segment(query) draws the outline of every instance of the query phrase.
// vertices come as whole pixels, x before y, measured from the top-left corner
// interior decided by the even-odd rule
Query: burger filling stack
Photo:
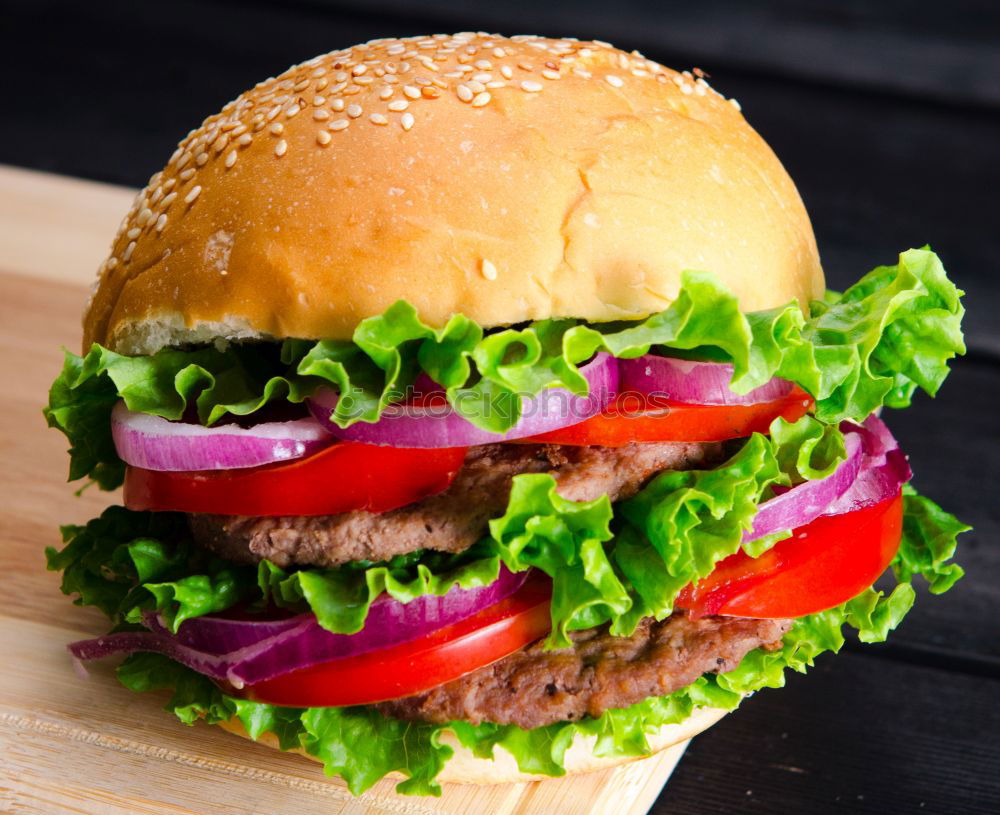
[[[952,559],[962,524],[913,489],[908,461],[886,423],[920,390],[934,396],[962,346],[960,294],[930,248],[909,249],[840,292],[826,291],[811,228],[793,183],[734,103],[711,89],[700,72],[678,72],[599,42],[462,34],[371,42],[312,59],[250,89],[188,135],[124,218],[85,315],[83,354],[67,353],[45,414],[70,440],[70,477],[124,490],[120,502],[86,525],[63,528],[64,547],[47,551],[65,593],[108,614],[108,633],[68,646],[79,661],[119,656],[118,677],[131,690],[168,690],[168,708],[187,724],[203,721],[319,760],[358,794],[389,773],[401,774],[400,793],[439,794],[441,780],[497,782],[611,766],[686,739],[762,688],[772,688],[853,637],[881,642],[911,609],[917,582],[943,593],[963,575]]]

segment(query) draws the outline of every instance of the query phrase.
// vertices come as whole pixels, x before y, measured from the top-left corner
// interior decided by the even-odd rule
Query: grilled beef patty
[[[572,633],[573,647],[546,652],[539,641],[499,661],[422,694],[378,704],[380,711],[398,719],[443,723],[455,720],[512,724],[528,729],[563,721],[575,721],[586,715],[595,717],[609,709],[626,707],[653,696],[663,696],[689,685],[704,673],[719,673],[734,669],[748,652],[762,646],[770,651],[780,647],[782,637],[793,621],[711,617],[694,620],[681,611],[660,622],[645,617],[631,637],[610,636],[606,626]]]
[[[361,511],[325,516],[259,517],[189,514],[190,528],[197,542],[233,562],[253,563],[266,559],[282,567],[301,565],[330,567],[357,560],[379,561],[421,549],[461,552],[483,537],[489,520],[503,513],[506,508],[513,476],[522,473],[550,473],[555,477],[560,495],[571,500],[591,500],[606,494],[614,501],[633,496],[655,473],[667,469],[688,469],[719,457],[722,445],[711,443],[651,442],[630,444],[618,448],[527,444],[490,444],[471,448],[462,468],[447,491],[396,510],[378,514]]]

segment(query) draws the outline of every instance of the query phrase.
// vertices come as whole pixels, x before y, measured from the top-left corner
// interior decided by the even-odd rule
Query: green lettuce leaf
[[[96,606],[116,624],[140,621],[143,610],[157,610],[174,631],[186,619],[224,610],[252,596],[256,585],[256,568],[236,566],[211,555],[190,541],[185,517],[179,513],[135,512],[113,505],[84,526],[68,526],[61,528],[65,547],[60,550],[50,547],[46,549],[48,569],[63,572],[61,587],[63,594],[77,594],[75,604]]]
[[[808,318],[795,303],[761,312],[742,314],[736,299],[708,272],[685,272],[677,298],[668,308],[641,321],[586,324],[576,320],[548,320],[488,333],[464,316],[454,315],[438,330],[423,323],[411,305],[402,301],[359,324],[351,341],[288,340],[283,343],[223,344],[187,350],[166,349],[149,356],[126,357],[96,345],[82,358],[69,352],[51,391],[45,419],[71,440],[70,480],[89,476],[105,489],[119,485],[123,471],[110,435],[109,413],[119,397],[133,410],[177,420],[194,408],[201,422],[211,425],[228,413],[246,416],[274,400],[302,401],[324,385],[340,393],[332,418],[340,425],[376,421],[388,403],[401,399],[421,370],[445,387],[455,411],[479,427],[501,433],[520,419],[522,395],[533,395],[547,387],[562,386],[582,395],[588,386],[578,367],[601,349],[624,359],[648,353],[695,353],[734,363],[733,388],[744,393],[777,375],[798,383],[816,398],[816,415],[825,422],[863,419],[881,405],[906,406],[916,386],[934,395],[947,373],[947,360],[963,351],[960,291],[949,281],[937,256],[925,248],[901,253],[898,264],[875,269],[842,294],[812,303]]]
[[[661,619],[671,613],[674,599],[684,586],[710,573],[717,562],[742,548],[754,558],[791,533],[789,529],[742,544],[743,532],[750,529],[759,504],[774,485],[786,485],[830,474],[846,456],[843,436],[835,426],[824,426],[809,415],[791,424],[779,418],[770,427],[770,437],[754,433],[733,457],[715,469],[662,472],[634,497],[619,504],[619,517],[612,532],[612,508],[607,496],[588,502],[575,502],[559,497],[553,477],[544,474],[515,476],[506,514],[490,522],[490,530],[501,557],[511,570],[537,567],[553,578],[552,631],[546,645],[558,648],[569,644],[568,632],[610,620],[612,634],[631,634],[640,618],[651,615]]]
[[[464,589],[480,587],[491,584],[499,575],[500,561],[489,545],[477,545],[459,555],[425,552],[399,557],[385,564],[371,564],[362,568],[310,569],[288,572],[267,561],[261,562],[258,577],[262,598],[282,607],[306,606],[315,614],[320,625],[331,632],[351,634],[361,630],[372,602],[384,592],[400,602],[407,603],[425,594],[443,595],[456,585]]]
[[[958,535],[972,528],[943,510],[931,500],[919,495],[910,484],[903,487],[904,513],[903,530],[900,549],[891,566],[900,581],[910,581],[914,575],[920,574],[927,580],[931,593],[938,594],[948,591],[964,574],[964,570],[958,564],[951,562],[956,550]]]
[[[243,603],[259,604],[269,603],[283,608],[312,610],[322,627],[335,633],[355,633],[363,626],[370,604],[383,592],[404,603],[426,594],[443,595],[455,585],[472,589],[495,581],[502,561],[488,540],[459,554],[416,552],[379,564],[362,562],[335,569],[284,570],[265,560],[256,567],[236,565],[211,555],[191,541],[183,514],[136,512],[115,505],[84,526],[63,527],[64,548],[47,548],[48,569],[63,572],[62,592],[76,597],[76,604],[97,606],[116,624],[141,622],[143,612],[156,611],[174,633],[186,619],[223,611]]]

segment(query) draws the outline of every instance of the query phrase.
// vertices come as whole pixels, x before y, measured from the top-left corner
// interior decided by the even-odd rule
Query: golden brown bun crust
[[[550,778],[520,772],[513,757],[500,747],[495,750],[493,759],[480,759],[459,744],[449,732],[444,732],[441,741],[454,749],[455,754],[445,765],[438,777],[439,781],[450,783],[490,784],[513,783]],[[694,736],[711,726],[725,715],[727,711],[709,708],[698,708],[684,723],[664,726],[647,738],[653,753],[659,752]],[[565,765],[568,775],[576,774],[609,768],[635,760],[637,757],[596,757],[592,753],[593,738],[578,736],[566,752]],[[238,719],[220,723],[223,729],[245,738],[250,737]],[[267,746],[278,749],[277,737],[267,732],[258,741]],[[320,760],[300,749],[295,749],[297,753],[315,761]]]
[[[682,269],[709,270],[738,295],[744,311],[820,296],[823,279],[811,226],[796,189],[776,157],[733,105],[699,79],[599,43],[477,35],[378,41],[315,58],[253,88],[186,137],[166,167],[139,196],[113,245],[85,320],[85,344],[96,341],[125,353],[150,353],[165,345],[224,337],[349,338],[358,322],[404,297],[433,325],[460,311],[486,327],[548,317],[574,317],[597,321],[638,317],[664,309],[676,295]]]

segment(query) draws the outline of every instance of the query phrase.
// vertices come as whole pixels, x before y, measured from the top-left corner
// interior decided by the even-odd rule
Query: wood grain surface
[[[41,413],[48,386],[60,368],[60,346],[76,349],[87,280],[100,262],[106,242],[132,197],[127,190],[0,167],[0,382],[5,383],[4,413],[0,419],[0,496],[0,550],[3,562],[0,578],[0,811],[51,815],[108,815],[185,813],[210,815],[411,813],[415,815],[486,813],[493,815],[600,815],[610,812],[641,815],[649,809],[687,746],[686,742],[646,759],[569,779],[489,786],[446,785],[440,800],[398,796],[387,779],[355,799],[339,779],[327,779],[316,762],[260,746],[202,724],[187,728],[163,710],[161,694],[135,694],[118,685],[109,664],[97,664],[83,677],[75,670],[64,645],[73,640],[107,631],[107,621],[93,609],[74,608],[58,591],[58,576],[44,570],[43,548],[58,543],[58,524],[84,522],[117,497],[91,488],[78,497],[64,479],[67,463],[63,436],[46,428]]]

